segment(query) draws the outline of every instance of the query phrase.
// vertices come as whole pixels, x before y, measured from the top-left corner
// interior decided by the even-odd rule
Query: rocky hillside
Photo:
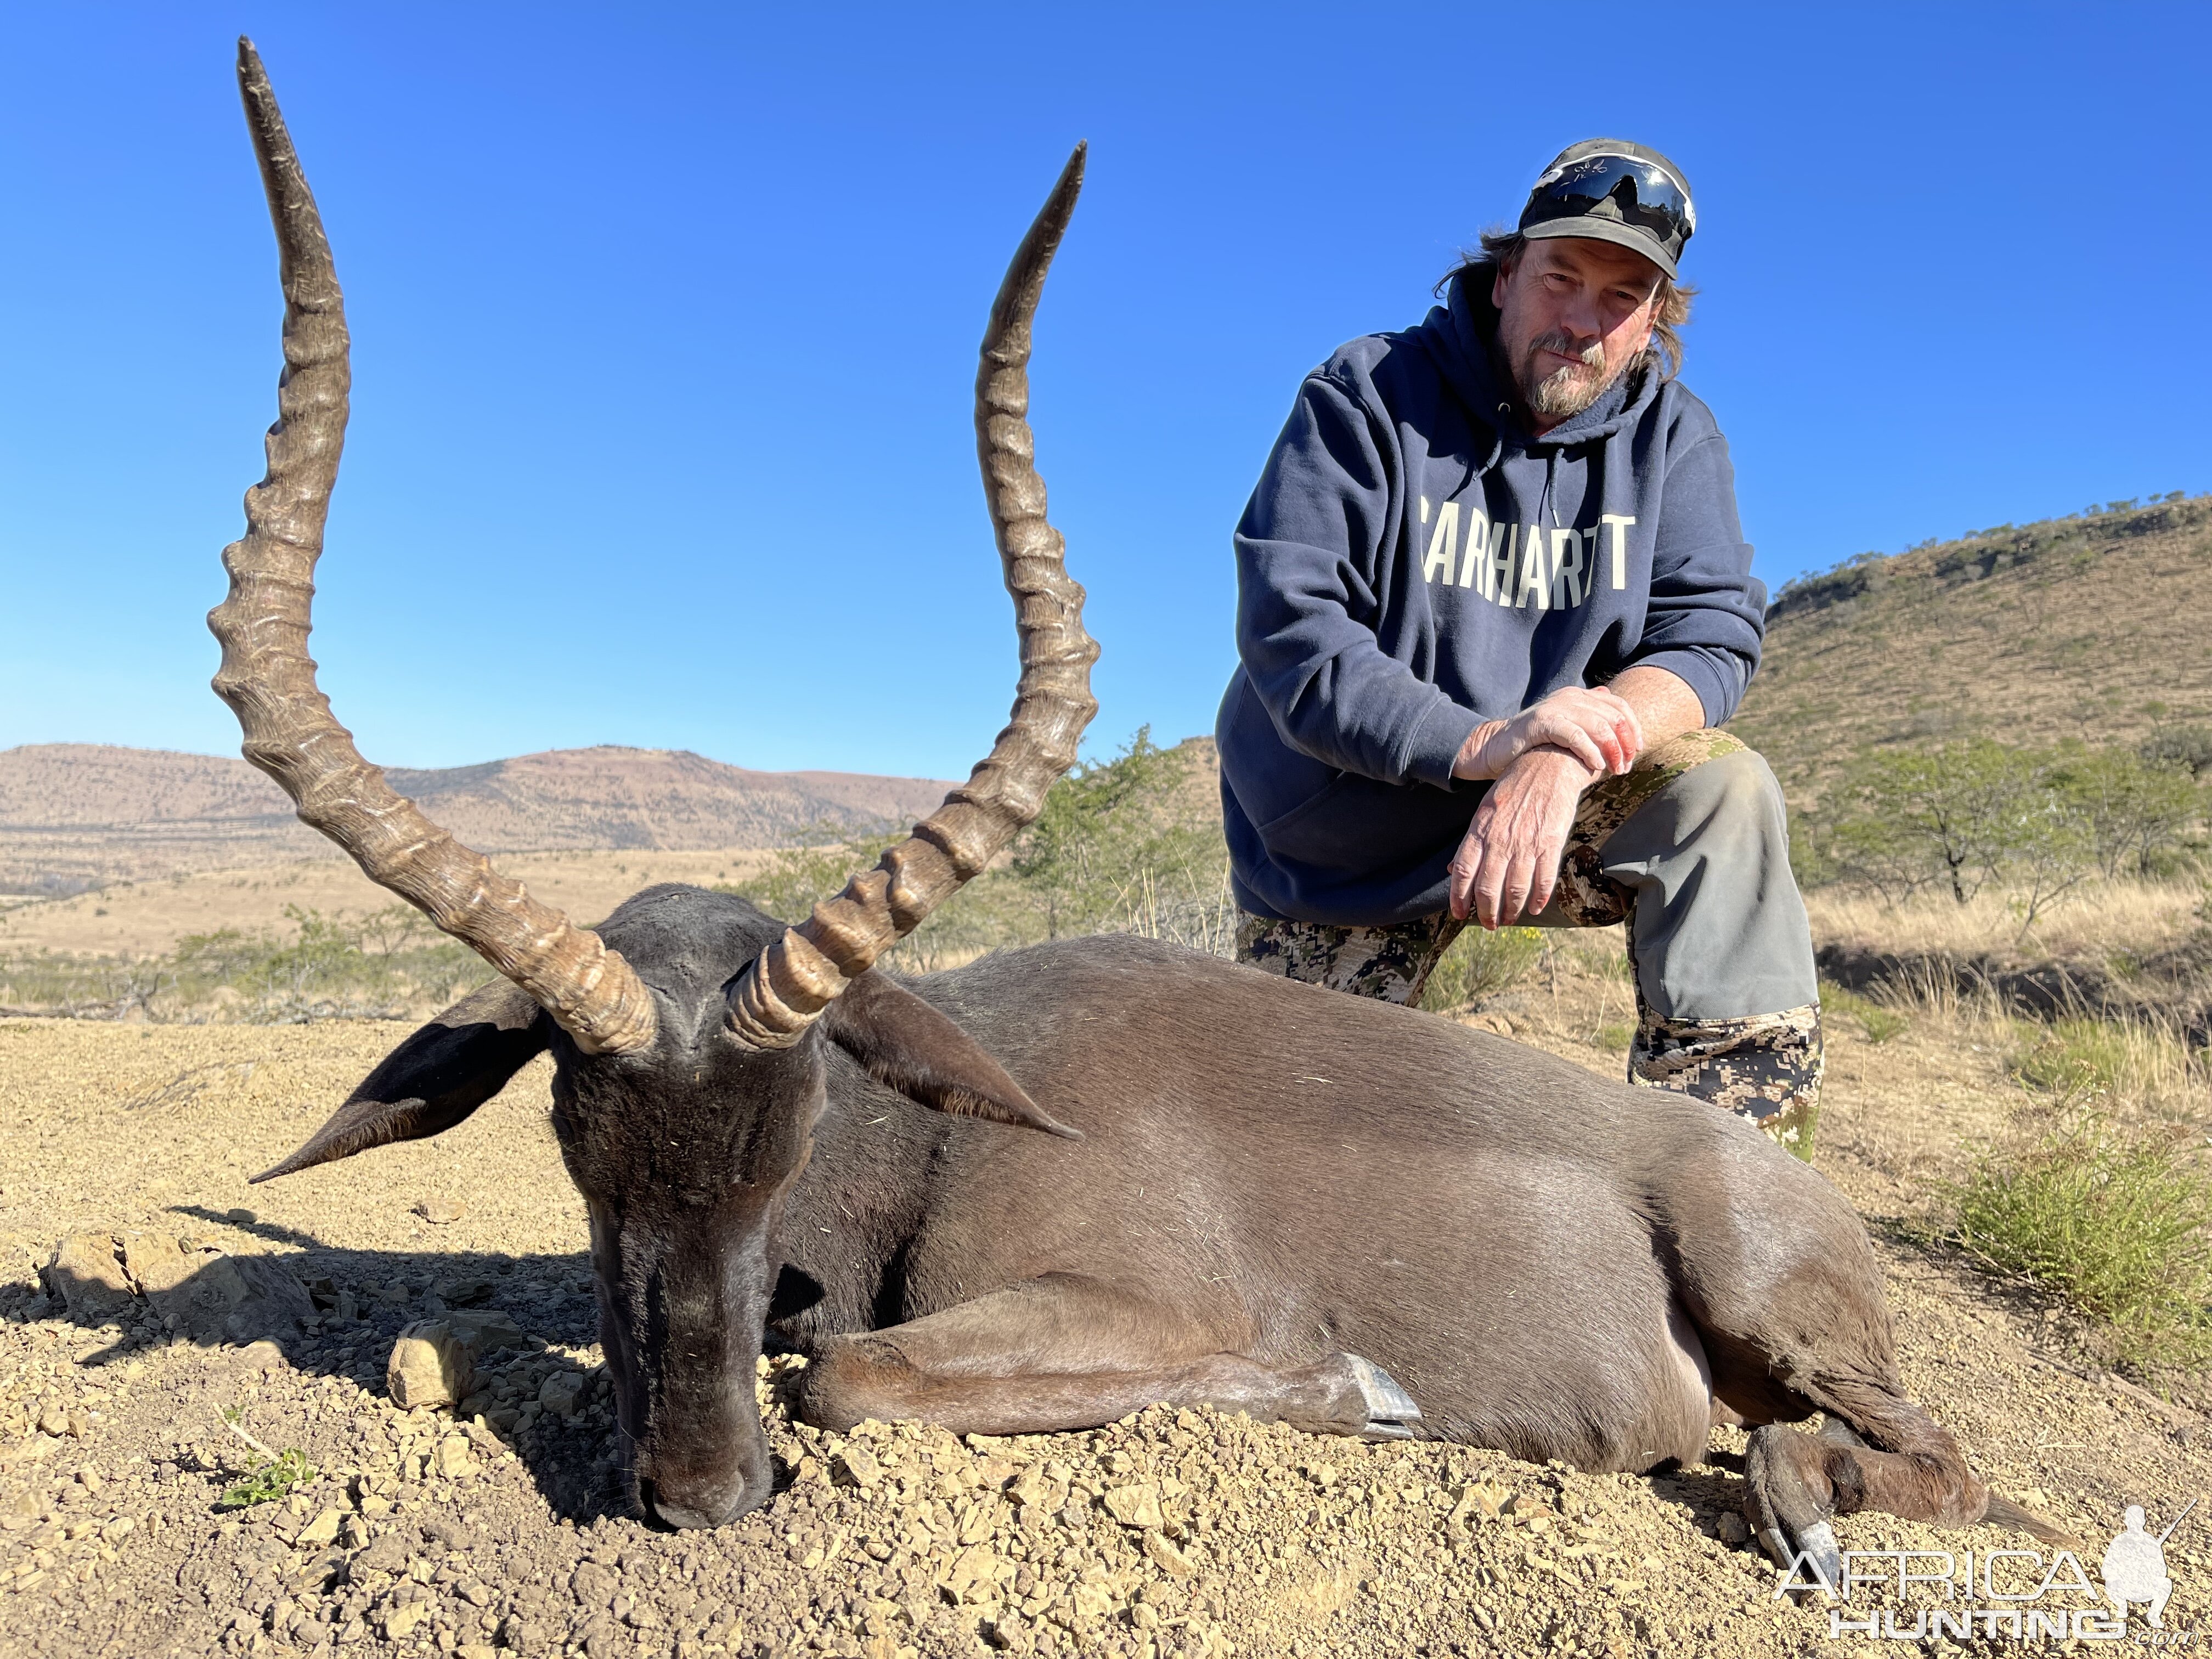
[[[2212,651],[2205,646],[2202,595],[2212,576],[2212,496],[2174,497],[2144,505],[2115,503],[2110,511],[2019,526],[2008,526],[1893,556],[1867,555],[1783,588],[1770,611],[1765,662],[1731,729],[1767,755],[1795,799],[1804,800],[1834,765],[1875,744],[1978,734],[2030,744],[2075,736],[2091,744],[2136,743],[2162,725],[2212,720]]]
[[[536,754],[457,769],[388,771],[390,780],[463,841],[488,852],[601,849],[658,851],[774,847],[823,824],[867,827],[926,814],[949,787],[942,781],[827,772],[765,773],[726,765],[687,751],[599,747]],[[0,750],[0,892],[59,892],[198,871],[337,855],[319,836],[297,822],[280,790],[242,760],[99,745],[52,744]]]

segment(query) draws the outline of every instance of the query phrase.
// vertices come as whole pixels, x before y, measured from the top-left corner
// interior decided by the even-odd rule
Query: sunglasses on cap
[[[1687,191],[1670,173],[1654,163],[1624,155],[1600,153],[1561,164],[1539,179],[1522,214],[1519,228],[1522,233],[1592,234],[1625,246],[1655,245],[1671,277],[1674,263],[1695,229],[1695,212]],[[1564,225],[1547,233],[1535,228],[1569,220],[1587,220],[1592,223],[1569,232]]]

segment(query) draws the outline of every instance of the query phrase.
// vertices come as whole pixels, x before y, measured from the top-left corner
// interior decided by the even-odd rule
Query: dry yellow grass
[[[161,881],[119,884],[68,898],[29,902],[0,913],[0,953],[35,950],[138,957],[165,953],[183,936],[233,927],[245,931],[285,930],[288,905],[337,918],[374,913],[397,901],[335,854],[312,861],[195,874]],[[586,921],[596,921],[633,892],[659,882],[683,882],[705,885],[740,879],[772,854],[761,849],[737,848],[690,852],[643,851],[568,852],[504,854],[496,860],[500,870],[525,882],[533,893]]]
[[[2212,1074],[2206,1055],[2154,1022],[2104,1021],[2053,1028],[2010,1015],[1990,993],[1963,991],[1950,979],[1882,986],[1869,999],[1838,996],[1824,1012],[1826,1073],[1819,1133],[1821,1167],[1862,1205],[1926,1216],[1935,1212],[1940,1183],[1960,1178],[1986,1146],[2016,1145],[2047,1130],[2057,1113],[2094,1094],[2098,1106],[2121,1124],[2163,1127],[2212,1121]],[[1619,1078],[1637,1013],[1618,927],[1553,935],[1540,964],[1521,984],[1470,1019]],[[2094,1073],[2072,1090],[2046,1085],[2072,1066]],[[1870,1022],[1856,1011],[1870,1006],[1900,1019]]]
[[[2203,892],[2195,883],[2115,882],[2091,884],[2066,896],[2037,921],[2024,938],[2020,916],[2002,895],[1986,888],[1963,907],[1944,894],[1923,894],[1895,905],[1871,895],[1833,887],[1808,894],[1808,908],[1815,939],[1901,954],[1942,953],[1958,957],[2033,955],[2102,962],[2121,956],[2146,957],[2199,929]]]

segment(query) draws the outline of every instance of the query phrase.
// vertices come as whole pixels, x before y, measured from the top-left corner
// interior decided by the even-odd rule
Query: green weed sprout
[[[243,1427],[241,1407],[228,1407],[221,1413],[224,1425],[256,1454],[242,1479],[228,1488],[217,1501],[218,1509],[241,1509],[287,1498],[295,1487],[313,1479],[317,1472],[296,1446],[277,1453]]]

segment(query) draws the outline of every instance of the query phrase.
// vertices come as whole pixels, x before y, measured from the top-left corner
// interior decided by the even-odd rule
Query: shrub
[[[2023,1152],[2006,1158],[1984,1152],[1966,1180],[1946,1189],[1956,1208],[1955,1241],[2001,1272],[2020,1274],[2048,1288],[2103,1324],[2116,1357],[2144,1364],[2196,1364],[2212,1356],[2212,1188],[2186,1159],[2185,1146],[2170,1137],[2123,1132],[2095,1114],[2081,1114]]]
[[[409,907],[395,906],[362,919],[327,918],[314,911],[287,907],[292,937],[228,928],[184,938],[166,955],[137,960],[40,953],[0,963],[0,989],[7,1001],[70,1016],[120,1018],[136,1014],[156,1021],[195,1018],[220,1005],[228,1017],[252,1023],[290,1024],[333,1018],[396,1018],[426,1000],[446,1001],[458,988],[489,975],[470,949],[447,938]]]
[[[1841,987],[1823,984],[1819,989],[1819,1001],[1824,1017],[1849,1016],[1860,1025],[1869,1042],[1877,1044],[1887,1042],[1906,1030],[1911,1023],[1905,1014]]]
[[[2109,1096],[2118,1090],[2132,1059],[2124,1030],[2112,1024],[2088,1018],[2065,1018],[2040,1031],[2013,1057],[2010,1071],[2024,1085],[2065,1098]]]
[[[1543,931],[1534,927],[1507,927],[1491,932],[1476,925],[1464,927],[1433,969],[1419,1006],[1431,1012],[1449,1012],[1474,1006],[1512,987],[1535,964],[1544,948]]]
[[[2156,764],[2186,768],[2191,776],[2201,781],[2212,770],[2212,726],[2193,724],[2161,727],[2143,741],[2137,751],[2145,761]]]
[[[2091,855],[2108,880],[2128,872],[2147,877],[2153,874],[2158,854],[2179,843],[2183,831],[2201,814],[2203,802],[2193,766],[2184,760],[2151,757],[2122,749],[2058,752],[2048,765],[2046,784],[2066,807],[2078,815],[2087,835]]]
[[[1188,755],[1154,745],[1146,727],[1109,759],[1080,763],[1048,791],[1037,819],[1018,838],[1009,860],[984,873],[888,954],[889,965],[924,972],[957,964],[993,949],[1082,933],[1129,932],[1224,956],[1232,953],[1237,914],[1229,890],[1227,856],[1217,815],[1193,811],[1189,793],[1212,781],[1194,778]],[[795,922],[900,836],[880,835],[854,840],[828,830],[817,842],[779,852],[746,880],[718,889],[747,896],[770,914]]]

